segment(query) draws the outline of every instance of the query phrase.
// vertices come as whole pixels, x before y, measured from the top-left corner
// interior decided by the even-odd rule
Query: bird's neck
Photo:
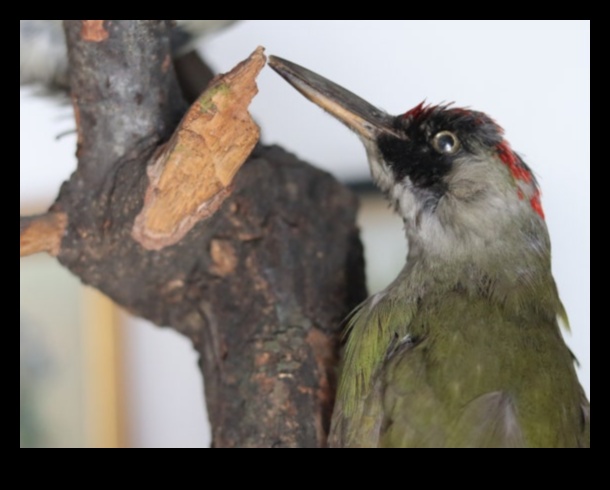
[[[407,239],[409,247],[406,265],[388,289],[398,289],[408,297],[415,298],[430,294],[443,294],[449,291],[462,291],[472,297],[482,297],[516,310],[527,308],[553,315],[563,311],[551,271],[550,252],[546,230],[533,234],[521,229],[507,232],[492,240],[479,233],[457,233],[453,230],[439,229],[427,234],[420,229],[420,234],[407,224]]]

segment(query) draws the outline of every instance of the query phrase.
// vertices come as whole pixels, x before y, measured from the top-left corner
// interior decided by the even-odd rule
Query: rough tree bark
[[[147,170],[160,146],[169,140],[186,108],[169,58],[169,21],[65,21],[71,68],[71,87],[78,133],[78,169],[62,187],[56,201],[47,215],[21,219],[22,244],[53,254],[85,283],[96,287],[132,313],[177,330],[191,339],[200,356],[214,447],[324,447],[334,396],[334,380],[342,319],[365,295],[362,252],[355,221],[357,203],[353,195],[331,176],[304,163],[278,147],[256,146],[233,182],[231,193],[212,216],[198,221],[177,243],[153,251],[145,248],[131,236],[135,219],[142,209],[149,182]]]

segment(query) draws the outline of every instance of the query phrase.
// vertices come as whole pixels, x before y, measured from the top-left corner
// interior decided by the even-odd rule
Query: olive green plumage
[[[456,282],[449,290],[428,291],[415,301],[410,302],[400,281],[409,278],[407,273],[384,294],[367,300],[351,318],[331,437],[331,445],[350,447],[589,447],[589,405],[578,383],[571,354],[561,337],[553,309],[539,311],[535,308],[515,309],[516,304],[528,304],[523,299],[509,298],[503,305],[493,301],[482,291],[473,291]],[[561,303],[556,303],[557,313],[562,313]]]

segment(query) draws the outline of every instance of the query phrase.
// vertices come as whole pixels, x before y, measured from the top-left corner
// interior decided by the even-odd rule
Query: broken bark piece
[[[211,217],[231,193],[231,184],[235,175],[250,154],[259,138],[259,129],[248,112],[248,106],[258,90],[254,80],[267,61],[260,46],[247,59],[236,66],[232,71],[213,80],[206,90],[190,108],[167,144],[157,152],[148,168],[149,185],[145,194],[144,204],[134,223],[131,236],[146,249],[158,250],[176,243],[199,221]]]
[[[67,223],[67,217],[65,213],[57,212],[51,212],[43,214],[27,217],[20,217],[20,256],[22,257],[41,252],[47,252],[54,257],[59,253],[61,241],[64,234]]]

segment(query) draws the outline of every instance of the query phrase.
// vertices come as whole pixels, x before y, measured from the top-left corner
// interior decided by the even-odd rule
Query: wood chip
[[[231,192],[231,184],[237,172],[246,160],[259,138],[259,129],[248,112],[248,106],[258,91],[254,80],[267,61],[260,46],[245,60],[228,73],[215,78],[201,96],[191,107],[169,141],[155,156],[148,169],[150,183],[146,193],[143,208],[136,218],[132,232],[133,238],[146,248],[157,250],[176,243],[199,221],[211,217]]]

